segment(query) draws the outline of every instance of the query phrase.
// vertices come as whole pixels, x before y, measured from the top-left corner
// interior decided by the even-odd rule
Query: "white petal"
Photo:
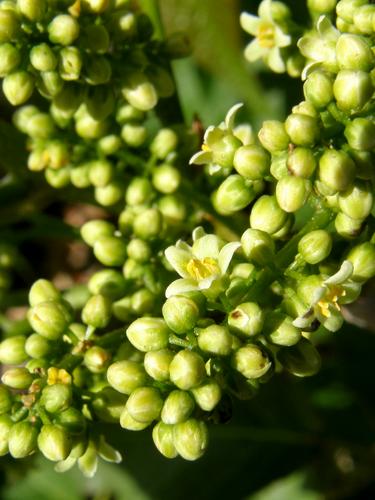
[[[309,59],[315,60],[316,59],[316,55],[319,54],[319,47],[321,44],[318,37],[316,36],[310,36],[308,35],[303,37],[298,40],[297,45],[302,54],[303,55]]]
[[[101,436],[99,445],[98,449],[98,453],[101,458],[109,462],[117,463],[121,463],[122,459],[121,453],[115,449],[110,445],[106,442],[103,436]]]
[[[254,39],[251,43],[246,46],[244,53],[245,57],[249,62],[253,62],[261,58],[268,53],[268,49],[260,46],[258,40],[259,39]]]
[[[210,147],[222,139],[224,135],[226,135],[224,130],[218,127],[210,126],[206,129],[206,131],[204,135],[204,143],[208,145],[208,147]]]
[[[272,70],[277,73],[281,73],[285,72],[286,66],[285,68],[285,63],[281,56],[279,47],[273,47],[269,52],[265,58],[266,61],[271,70]]]
[[[244,146],[245,145],[255,144],[255,139],[253,131],[251,125],[247,124],[241,124],[237,126],[236,126],[233,131],[234,135],[239,139],[240,139]]]
[[[218,262],[222,274],[225,274],[229,266],[234,254],[239,247],[241,247],[241,243],[239,242],[230,242],[223,247],[219,253]]]
[[[175,246],[178,248],[185,250],[191,253],[192,249],[190,245],[181,239],[177,241]]]
[[[292,322],[293,326],[297,327],[302,329],[307,327],[310,326],[314,319],[314,316],[311,312],[311,314],[305,317],[305,315],[298,317]]]
[[[98,464],[98,460],[96,450],[93,446],[89,445],[89,447],[86,451],[83,456],[78,459],[78,466],[81,471],[86,477],[91,478],[95,475],[97,468]]]
[[[321,36],[322,35],[326,40],[337,40],[340,35],[340,33],[332,24],[329,18],[328,17],[323,15],[318,19],[317,24],[317,30]]]
[[[63,473],[71,469],[75,464],[77,460],[76,458],[69,457],[64,460],[59,462],[55,465],[54,469],[56,472]]]
[[[197,290],[199,289],[198,285],[196,281],[192,279],[180,279],[173,281],[167,288],[165,294],[166,298],[183,293]]]
[[[304,80],[308,77],[311,72],[317,69],[321,66],[321,63],[319,62],[309,62],[304,68],[301,75],[302,80]]]
[[[333,284],[333,285],[340,284],[344,282],[349,278],[350,278],[353,273],[353,265],[350,261],[344,260],[338,272],[333,275],[324,281],[324,284],[330,285]]]
[[[220,250],[224,246],[224,242],[220,238],[215,235],[211,234],[207,234],[193,242],[192,251],[194,256],[201,260],[208,257],[216,259],[218,258]]]
[[[199,289],[202,290],[208,290],[216,279],[220,278],[220,276],[214,274],[200,281],[199,282]]]
[[[259,6],[258,11],[259,16],[261,20],[265,20],[271,22],[273,21],[272,16],[272,0],[263,0]]]
[[[240,14],[240,24],[243,29],[248,33],[256,37],[257,33],[260,20],[258,17],[248,13],[244,12]]]
[[[228,130],[232,130],[233,128],[235,117],[235,116],[237,112],[243,105],[243,103],[237,103],[230,108],[226,115],[225,119],[225,123],[226,127]]]
[[[179,248],[175,246],[170,246],[165,250],[165,254],[166,258],[171,265],[177,272],[181,277],[186,278],[190,276],[186,269],[188,263],[194,256],[188,251],[184,249]]]
[[[276,46],[279,47],[286,47],[290,45],[291,43],[291,36],[287,34],[285,34],[282,30],[277,27],[276,26],[275,33],[275,38]]]
[[[325,286],[321,286],[317,288],[316,288],[312,294],[311,303],[311,305],[316,305],[324,296],[327,292],[327,288]]]
[[[192,156],[189,162],[189,164],[203,165],[204,164],[210,163],[212,160],[212,152],[210,151],[199,151]]]
[[[200,238],[206,235],[206,233],[203,227],[201,226],[199,226],[195,228],[192,233],[192,237],[193,241],[195,241]]]

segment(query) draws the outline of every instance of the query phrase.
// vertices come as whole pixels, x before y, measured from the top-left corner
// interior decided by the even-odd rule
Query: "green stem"
[[[124,327],[111,331],[113,332],[109,332],[98,339],[97,338],[96,345],[97,345],[104,348],[111,347],[118,344],[126,339],[125,327],[124,329]]]
[[[58,366],[60,369],[64,369],[68,371],[68,372],[72,372],[82,361],[82,355],[78,355],[68,354],[63,357],[63,358],[61,362],[60,362]]]
[[[182,338],[175,336],[177,335],[171,334],[169,337],[169,342],[170,344],[185,348],[190,348],[192,347],[190,343]]]

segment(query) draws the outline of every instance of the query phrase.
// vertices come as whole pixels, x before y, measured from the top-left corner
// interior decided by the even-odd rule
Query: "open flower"
[[[210,168],[209,173],[212,174],[223,168],[231,169],[233,165],[233,161],[234,155],[238,147],[252,143],[254,139],[250,125],[240,125],[234,128],[235,116],[237,112],[243,105],[241,102],[231,107],[226,115],[225,120],[217,126],[210,126],[206,129],[202,150],[193,155],[190,160],[190,164],[195,164],[200,165],[209,164]]]
[[[343,318],[341,312],[341,305],[353,302],[359,295],[361,288],[359,284],[350,281],[353,271],[353,267],[352,263],[346,260],[342,264],[338,272],[322,281],[321,285],[317,287],[313,292],[309,307],[306,311],[294,320],[293,325],[302,329],[308,327],[316,319],[326,328],[331,331],[337,331],[341,326],[343,322]]]
[[[259,17],[246,13],[242,13],[240,17],[240,24],[244,30],[256,38],[245,48],[245,56],[248,61],[253,62],[261,58],[274,72],[281,73],[285,72],[286,66],[281,54],[280,49],[291,45],[291,36],[284,31],[285,27],[278,22],[279,18],[283,19],[287,15],[287,11],[282,12],[282,15],[275,18],[274,12],[274,8],[281,9],[281,4],[278,2],[272,2],[272,0],[263,0],[260,5],[258,11]]]
[[[170,284],[166,291],[166,297],[168,297],[189,291],[200,290],[204,292],[213,294],[220,293],[220,281],[226,274],[235,251],[241,246],[240,242],[232,242],[225,244],[218,236],[211,234],[205,234],[203,228],[199,227],[193,231],[193,245],[191,246],[184,242],[180,241],[174,246],[168,247],[165,252],[165,256],[170,264],[182,278],[175,281]]]

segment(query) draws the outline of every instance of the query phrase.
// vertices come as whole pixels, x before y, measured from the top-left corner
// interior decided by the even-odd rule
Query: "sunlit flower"
[[[64,369],[60,369],[56,367],[50,367],[47,371],[47,384],[49,385],[53,385],[59,383],[68,385],[71,384],[72,379],[70,374]]]
[[[170,264],[182,278],[175,281],[170,284],[166,291],[166,297],[190,291],[199,290],[206,292],[213,292],[220,283],[221,278],[226,274],[235,251],[241,246],[240,242],[231,242],[227,244],[214,234],[205,234],[203,228],[199,227],[194,230],[193,235],[193,245],[191,246],[184,242],[180,241],[174,246],[168,247],[165,252],[166,258]]]
[[[253,62],[261,58],[274,72],[281,73],[285,72],[286,68],[280,49],[291,45],[291,36],[283,31],[284,26],[282,27],[274,15],[273,8],[286,8],[278,2],[272,2],[272,0],[263,0],[260,5],[258,11],[259,17],[246,13],[242,13],[240,17],[240,24],[244,30],[256,38],[245,48],[245,56],[248,61]]]

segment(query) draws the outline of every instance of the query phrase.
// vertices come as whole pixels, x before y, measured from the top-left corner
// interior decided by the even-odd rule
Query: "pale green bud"
[[[90,181],[94,186],[101,187],[106,185],[112,180],[114,172],[112,164],[108,161],[104,160],[98,160],[90,162],[89,177]]]
[[[202,410],[210,412],[216,407],[220,400],[222,395],[221,389],[219,385],[216,381],[212,380],[208,380],[207,382],[200,386],[191,390],[194,397],[196,403]]]
[[[53,18],[51,22],[48,26],[49,39],[53,43],[62,45],[66,46],[70,45],[77,39],[79,35],[80,27],[78,21],[73,17],[67,14],[60,14]]]
[[[107,371],[107,378],[110,385],[120,393],[129,395],[136,389],[145,385],[147,381],[147,375],[141,364],[134,361],[126,360],[121,360],[110,365]]]
[[[140,280],[144,275],[145,270],[145,266],[142,264],[134,260],[129,258],[124,264],[123,269],[123,274],[126,280]]]
[[[83,62],[81,53],[78,48],[73,46],[62,48],[59,54],[59,72],[62,79],[68,81],[74,81],[79,79],[81,73]]]
[[[14,369],[9,369],[4,372],[1,379],[2,383],[7,386],[13,389],[17,389],[21,390],[28,389],[31,384],[33,380],[32,374],[25,368],[12,368]]]
[[[162,196],[158,201],[158,207],[161,213],[168,224],[174,224],[178,223],[182,221],[186,218],[187,211],[187,207],[185,201],[179,197],[172,195]]]
[[[128,412],[133,419],[141,423],[148,423],[159,418],[161,410],[163,405],[163,401],[158,390],[151,387],[141,387],[134,390],[129,397],[125,406]]]
[[[251,337],[257,335],[262,331],[264,320],[264,314],[258,303],[248,302],[239,305],[232,311],[228,314],[228,325],[235,333],[245,337]]]
[[[306,100],[313,104],[317,109],[323,109],[327,107],[334,97],[333,92],[333,80],[332,76],[324,71],[320,70],[314,70],[308,77],[303,85],[303,89]]]
[[[63,168],[56,170],[49,168],[45,170],[45,177],[48,184],[56,189],[60,189],[67,186],[70,182],[70,167]]]
[[[319,177],[321,181],[335,192],[338,191],[346,191],[351,185],[355,176],[355,165],[352,159],[342,150],[327,149],[320,158],[319,163]]]
[[[122,142],[120,137],[114,134],[110,134],[102,138],[98,141],[98,147],[99,151],[105,155],[112,155],[116,153],[121,147],[122,146]]]
[[[333,92],[339,108],[345,111],[351,112],[361,110],[371,97],[374,89],[372,83],[370,75],[364,71],[358,70],[341,70],[337,75],[333,87]]]
[[[168,346],[169,330],[163,319],[160,318],[144,317],[136,319],[126,330],[127,337],[134,347],[143,352],[152,351],[157,351]]]
[[[288,156],[287,162],[287,166],[290,173],[295,176],[305,178],[307,179],[311,177],[315,170],[317,165],[317,162],[313,153],[311,149],[297,147],[290,152]]]
[[[110,0],[81,0],[81,6],[84,11],[88,11],[88,12],[96,14],[100,14],[104,12],[109,8],[111,4]]]
[[[363,5],[367,4],[369,2],[366,0],[341,0],[337,3],[336,10],[337,16],[341,17],[345,21],[348,23],[352,23],[354,14],[358,8],[359,8]]]
[[[294,113],[305,114],[314,118],[318,118],[319,117],[319,113],[318,112],[312,103],[307,101],[301,101],[300,103],[292,107],[292,113]]]
[[[72,401],[72,390],[70,385],[59,383],[57,383],[52,385],[48,385],[42,390],[40,402],[45,408],[48,412],[53,413],[59,412],[66,409],[71,405]]]
[[[34,80],[32,75],[26,71],[17,71],[7,75],[4,79],[2,85],[3,90],[4,94],[7,99],[13,106],[17,106],[22,104],[26,102],[31,96],[33,92],[34,88]]]
[[[291,176],[285,176],[276,183],[276,198],[280,207],[287,212],[295,212],[304,206],[311,187],[309,181],[301,177]]]
[[[353,275],[350,277],[355,281],[362,282],[367,280],[375,276],[375,245],[369,242],[365,242],[353,248],[349,253],[346,260],[349,260],[353,265]]]
[[[270,234],[275,233],[280,230],[287,221],[287,213],[283,210],[282,210],[278,204],[275,196],[263,195],[254,203],[250,215],[250,224],[251,228],[260,230]]]
[[[31,326],[36,332],[49,340],[58,340],[62,335],[71,321],[71,314],[66,305],[56,301],[46,301],[37,304],[28,311],[27,317]]]
[[[155,188],[160,192],[164,194],[169,194],[175,192],[178,188],[180,184],[181,180],[181,176],[180,172],[176,168],[166,163],[159,166],[154,170],[153,175],[152,181]]]
[[[335,10],[336,4],[337,4],[337,0],[308,0],[307,4],[309,9],[314,12],[316,13],[323,14],[328,14]]]
[[[205,365],[202,357],[198,354],[186,349],[178,352],[174,357],[170,365],[170,380],[180,389],[185,390],[189,390],[201,384],[206,375]]]
[[[228,177],[223,181],[215,193],[212,199],[213,204],[217,212],[224,215],[230,215],[243,209],[249,205],[256,195],[250,182],[245,180],[242,176],[235,174]]]
[[[8,445],[9,436],[10,432],[11,429],[14,424],[9,415],[1,415],[0,418],[0,456],[3,456],[7,454],[9,450]]]
[[[327,231],[323,230],[316,230],[308,233],[303,236],[299,242],[298,246],[298,250],[301,255],[307,263],[312,264],[316,264],[322,261],[327,258],[331,251],[332,247],[332,237]]]
[[[71,407],[59,413],[56,416],[56,422],[64,428],[71,434],[82,434],[86,427],[86,420],[82,413],[76,408]]]
[[[282,346],[291,346],[296,344],[301,338],[301,331],[296,327],[292,324],[294,319],[281,313],[271,313],[271,315],[267,317],[265,328],[267,332],[267,339],[274,344]]]
[[[225,168],[231,169],[233,165],[233,161],[236,150],[243,144],[235,135],[228,133],[214,143],[209,146],[212,152],[212,159],[213,163],[217,164]]]
[[[361,231],[362,227],[363,221],[362,219],[353,219],[347,215],[341,212],[339,212],[336,217],[334,222],[336,231],[339,235],[345,238],[349,239],[357,237]]]
[[[25,345],[26,337],[19,335],[4,339],[0,344],[0,363],[5,364],[15,365],[20,364],[27,359],[27,354],[25,351]]]
[[[116,300],[123,296],[126,290],[127,285],[121,273],[112,269],[105,269],[100,271],[99,271],[92,275],[88,282],[88,288],[91,293],[95,295],[99,294],[103,296],[107,297],[111,300]]]
[[[104,120],[97,120],[89,115],[84,116],[79,118],[76,122],[75,127],[77,134],[81,137],[85,139],[98,139],[103,136],[107,133],[108,126],[108,122]]]
[[[170,392],[165,401],[161,412],[161,420],[166,424],[176,424],[187,420],[193,411],[195,406],[193,399],[188,392],[183,391],[179,390],[175,390]]]
[[[17,7],[20,13],[24,16],[29,20],[33,22],[41,21],[45,15],[47,11],[47,0],[17,0]]]
[[[134,293],[131,297],[131,306],[132,312],[136,314],[137,316],[145,314],[150,312],[153,310],[155,303],[155,294],[146,288],[142,288]]]
[[[123,186],[122,182],[118,181],[113,181],[102,187],[95,187],[95,198],[98,203],[104,207],[112,206],[119,202],[123,197],[124,193],[123,192]]]
[[[60,169],[67,164],[70,158],[69,152],[66,144],[61,141],[54,140],[47,143],[46,151],[48,155],[49,159],[49,167],[52,169]]]
[[[350,147],[354,149],[359,150],[371,151],[375,146],[375,123],[371,120],[367,118],[356,118],[349,122],[345,129],[344,134],[347,140]]]
[[[319,129],[318,125],[317,120],[312,117],[305,114],[294,113],[289,115],[285,122],[285,129],[291,140],[295,144],[299,146],[310,146],[314,144],[318,140],[319,136]]]
[[[122,125],[127,122],[132,121],[142,121],[144,118],[144,113],[141,111],[135,108],[129,104],[122,104],[117,111],[116,116],[116,121],[121,125]]]
[[[274,242],[267,232],[261,230],[249,228],[242,234],[241,240],[242,248],[247,258],[252,261],[258,264],[263,265],[269,263],[274,257],[275,250],[275,246]]]
[[[207,327],[199,330],[198,343],[199,348],[203,351],[207,352],[213,355],[221,356],[225,356],[230,354],[232,349],[232,337],[229,331],[226,327],[214,324]]]
[[[3,386],[5,385],[0,385],[0,415],[3,415],[7,413],[11,410],[12,406],[12,397],[10,392],[7,387]],[[0,431],[0,435],[1,437],[1,433]]]
[[[42,72],[45,71],[52,71],[56,68],[57,64],[57,59],[54,53],[49,45],[45,43],[41,43],[43,44],[36,45],[31,49],[30,54],[30,61],[33,67],[37,70]]]
[[[242,374],[246,379],[255,379],[263,376],[272,367],[272,363],[268,356],[258,345],[252,344],[248,344],[240,348],[233,354],[231,363],[233,368]]]
[[[72,185],[80,189],[84,188],[89,187],[91,183],[90,184],[89,173],[90,167],[89,163],[78,165],[73,167],[70,171],[70,178]]]
[[[50,137],[54,133],[55,127],[53,120],[49,114],[45,113],[37,113],[32,115],[28,122],[27,127],[27,131],[28,135],[35,139],[46,139]]]
[[[133,107],[142,111],[147,111],[156,106],[158,100],[158,96],[154,85],[141,73],[137,73],[133,72],[130,76],[121,90],[124,97]]]
[[[114,225],[108,221],[100,220],[93,220],[85,223],[81,228],[81,235],[84,241],[90,246],[94,246],[98,239],[108,236],[113,236],[116,229]]]
[[[253,144],[240,147],[236,150],[233,161],[233,166],[239,174],[247,179],[254,180],[259,180],[264,178],[268,174],[270,165],[270,155],[261,147],[254,144]]]
[[[150,152],[154,155],[159,159],[163,160],[172,152],[177,148],[178,140],[177,134],[171,129],[165,128],[161,128],[158,132],[154,138],[150,145]]]
[[[198,306],[192,299],[182,296],[173,296],[167,299],[163,306],[162,311],[163,316],[169,328],[178,334],[183,334],[191,330],[196,324],[199,318],[200,314]]]
[[[138,262],[143,263],[147,262],[151,259],[152,252],[151,248],[148,243],[143,240],[138,238],[133,238],[129,243],[127,247],[127,251],[128,257]]]
[[[173,438],[173,425],[168,425],[162,422],[158,422],[154,427],[152,433],[153,442],[158,450],[164,457],[169,458],[173,458],[177,457],[178,453],[174,445]]]
[[[340,210],[352,219],[365,219],[371,212],[373,205],[373,196],[372,192],[373,190],[371,184],[357,181],[346,191],[340,194],[338,198],[339,206]]]
[[[374,60],[374,54],[373,54],[370,46],[365,39],[358,35],[352,34],[342,34],[339,38],[336,45],[336,56],[340,69],[355,70],[369,71],[373,68]]]
[[[277,357],[280,362],[285,369],[294,375],[300,377],[311,376],[315,374],[319,371],[321,364],[321,359],[319,353],[312,343],[304,338],[302,338],[296,345],[280,350]]]
[[[127,396],[121,394],[111,387],[106,387],[97,393],[96,393],[95,397],[92,402],[95,413],[102,421],[110,423],[118,423],[124,408],[127,398]]]
[[[0,43],[8,42],[11,41],[16,40],[20,29],[20,23],[17,14],[13,10],[9,9],[0,9]]]
[[[157,381],[164,382],[169,380],[169,369],[171,362],[174,357],[174,353],[167,349],[163,349],[156,351],[150,351],[145,354],[144,361],[144,367],[148,375]]]
[[[261,129],[258,135],[260,141],[266,150],[272,153],[276,153],[287,149],[290,141],[289,137],[282,122],[274,120],[270,120],[268,121],[264,121]]]
[[[93,250],[95,256],[98,260],[100,262],[106,266],[121,266],[125,262],[127,254],[126,244],[122,238],[115,236],[101,236],[94,244]]]
[[[179,423],[173,427],[173,442],[178,453],[186,460],[193,461],[198,459],[203,455],[206,450],[208,442],[208,433],[207,428],[204,422],[194,419],[190,419],[185,422]]]
[[[278,180],[282,178],[287,175],[288,175],[287,160],[288,156],[286,152],[281,152],[283,153],[278,153],[273,155],[271,161],[270,172],[273,177]]]
[[[64,85],[64,81],[60,75],[57,71],[49,71],[40,73],[40,79],[37,79],[36,83],[38,90],[41,95],[47,99],[55,98],[62,90]]]
[[[42,427],[37,441],[39,449],[46,458],[52,461],[58,461],[65,460],[68,456],[71,450],[72,444],[68,432],[63,428],[57,425],[47,424]]]
[[[60,293],[52,282],[48,280],[44,279],[39,279],[33,283],[29,291],[28,299],[31,307],[32,307],[42,302],[51,301],[58,301],[61,297]]]
[[[11,427],[9,434],[8,447],[9,445],[9,451],[13,458],[23,458],[35,452],[37,447],[37,443],[38,429],[34,425],[27,421],[23,421],[15,424]]]
[[[86,351],[84,357],[83,362],[90,372],[95,373],[103,373],[106,369],[111,359],[111,354],[105,349],[99,346],[93,346]]]
[[[6,76],[17,68],[21,61],[21,55],[19,49],[15,46],[9,43],[5,43],[0,45],[0,77],[4,77]]]
[[[129,413],[126,406],[125,406],[121,414],[119,423],[121,427],[127,430],[134,431],[140,431],[144,429],[150,425],[151,421],[143,423],[139,422],[132,417]]]
[[[131,147],[138,148],[144,144],[147,138],[147,129],[143,125],[130,123],[123,124],[121,131],[121,136],[124,142]]]
[[[353,22],[356,29],[361,33],[371,35],[373,32],[373,28],[375,16],[375,6],[368,4],[361,6],[355,10],[353,17]]]
[[[109,322],[111,318],[111,300],[107,297],[99,294],[91,297],[86,303],[82,311],[82,321],[86,324],[91,326],[95,328],[104,328]]]
[[[127,189],[125,197],[126,203],[129,205],[141,205],[146,203],[151,200],[154,194],[154,191],[151,183],[148,179],[140,177],[134,177],[131,181]]]
[[[150,208],[143,211],[136,216],[133,224],[134,232],[136,236],[142,239],[151,239],[160,236],[162,228],[163,222],[163,218],[160,212],[157,208]]]

